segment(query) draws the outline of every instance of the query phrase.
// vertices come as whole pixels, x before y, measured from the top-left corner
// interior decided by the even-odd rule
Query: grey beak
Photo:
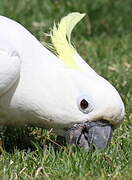
[[[66,135],[66,140],[68,144],[72,144],[77,146],[80,147],[84,147],[86,150],[88,152],[92,146],[96,149],[103,149],[107,146],[111,139],[112,135],[112,126],[106,122],[102,122],[101,121],[97,122],[90,122],[82,123],[74,125],[74,127],[69,130]]]

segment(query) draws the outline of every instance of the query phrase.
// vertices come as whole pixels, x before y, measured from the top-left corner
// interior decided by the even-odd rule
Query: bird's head
[[[54,25],[53,29],[50,34],[53,46],[54,46],[57,56],[61,59],[63,63],[66,68],[62,75],[62,82],[60,90],[58,88],[59,96],[59,102],[56,102],[58,106],[55,107],[57,113],[58,113],[61,120],[60,124],[62,123],[63,127],[67,127],[71,128],[66,132],[66,138],[68,143],[78,145],[76,146],[85,147],[89,151],[91,144],[96,148],[104,148],[107,144],[111,138],[112,133],[112,129],[120,125],[123,120],[124,116],[124,105],[122,101],[120,96],[114,87],[106,80],[99,75],[81,58],[72,45],[70,41],[71,34],[72,30],[77,23],[83,18],[85,14],[76,13],[72,13],[62,19],[58,25],[58,26]],[[65,83],[68,82],[69,84]]]

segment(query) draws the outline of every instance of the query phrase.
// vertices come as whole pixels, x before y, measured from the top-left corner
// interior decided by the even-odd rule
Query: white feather
[[[0,49],[5,52],[8,52],[13,49],[19,56],[14,56],[14,59],[11,65],[11,57],[5,53],[0,55],[0,73],[7,73],[10,77],[8,82],[4,77],[0,76],[0,125],[14,125],[18,126],[23,125],[34,125],[49,128],[54,128],[58,133],[63,132],[65,127],[71,127],[73,124],[81,122],[98,120],[101,118],[108,120],[113,124],[117,125],[122,122],[124,114],[124,106],[119,95],[113,86],[101,77],[89,66],[83,61],[79,55],[76,55],[76,60],[85,70],[84,72],[74,69],[67,68],[56,56],[40,44],[40,43],[35,37],[19,24],[7,18],[0,16]],[[80,111],[78,100],[84,94],[88,96],[89,103],[93,105],[93,110],[87,114]],[[9,70],[5,68],[9,66]]]

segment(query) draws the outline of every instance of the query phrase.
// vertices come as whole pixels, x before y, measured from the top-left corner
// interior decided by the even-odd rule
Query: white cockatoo
[[[74,27],[85,15],[75,12],[63,17],[58,25],[54,25],[53,29],[50,33],[51,40],[55,53],[53,53],[42,45],[36,38],[21,25],[14,21],[0,15],[0,125],[5,126],[24,126],[22,125],[42,127],[48,129],[52,128],[59,135],[66,136],[67,143],[76,145],[80,147],[85,147],[88,152],[91,144],[96,148],[104,148],[110,139],[113,127],[116,127],[122,123],[124,115],[124,105],[116,89],[107,81],[95,72],[80,56],[70,42],[71,33]]]

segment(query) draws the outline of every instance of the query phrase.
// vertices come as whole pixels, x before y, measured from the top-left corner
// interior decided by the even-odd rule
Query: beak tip
[[[107,126],[96,126],[92,127],[89,131],[89,136],[91,137],[90,140],[90,144],[94,144],[92,145],[96,148],[94,149],[102,149],[106,148],[106,147],[110,141],[112,136],[112,129],[110,125],[105,125]]]

